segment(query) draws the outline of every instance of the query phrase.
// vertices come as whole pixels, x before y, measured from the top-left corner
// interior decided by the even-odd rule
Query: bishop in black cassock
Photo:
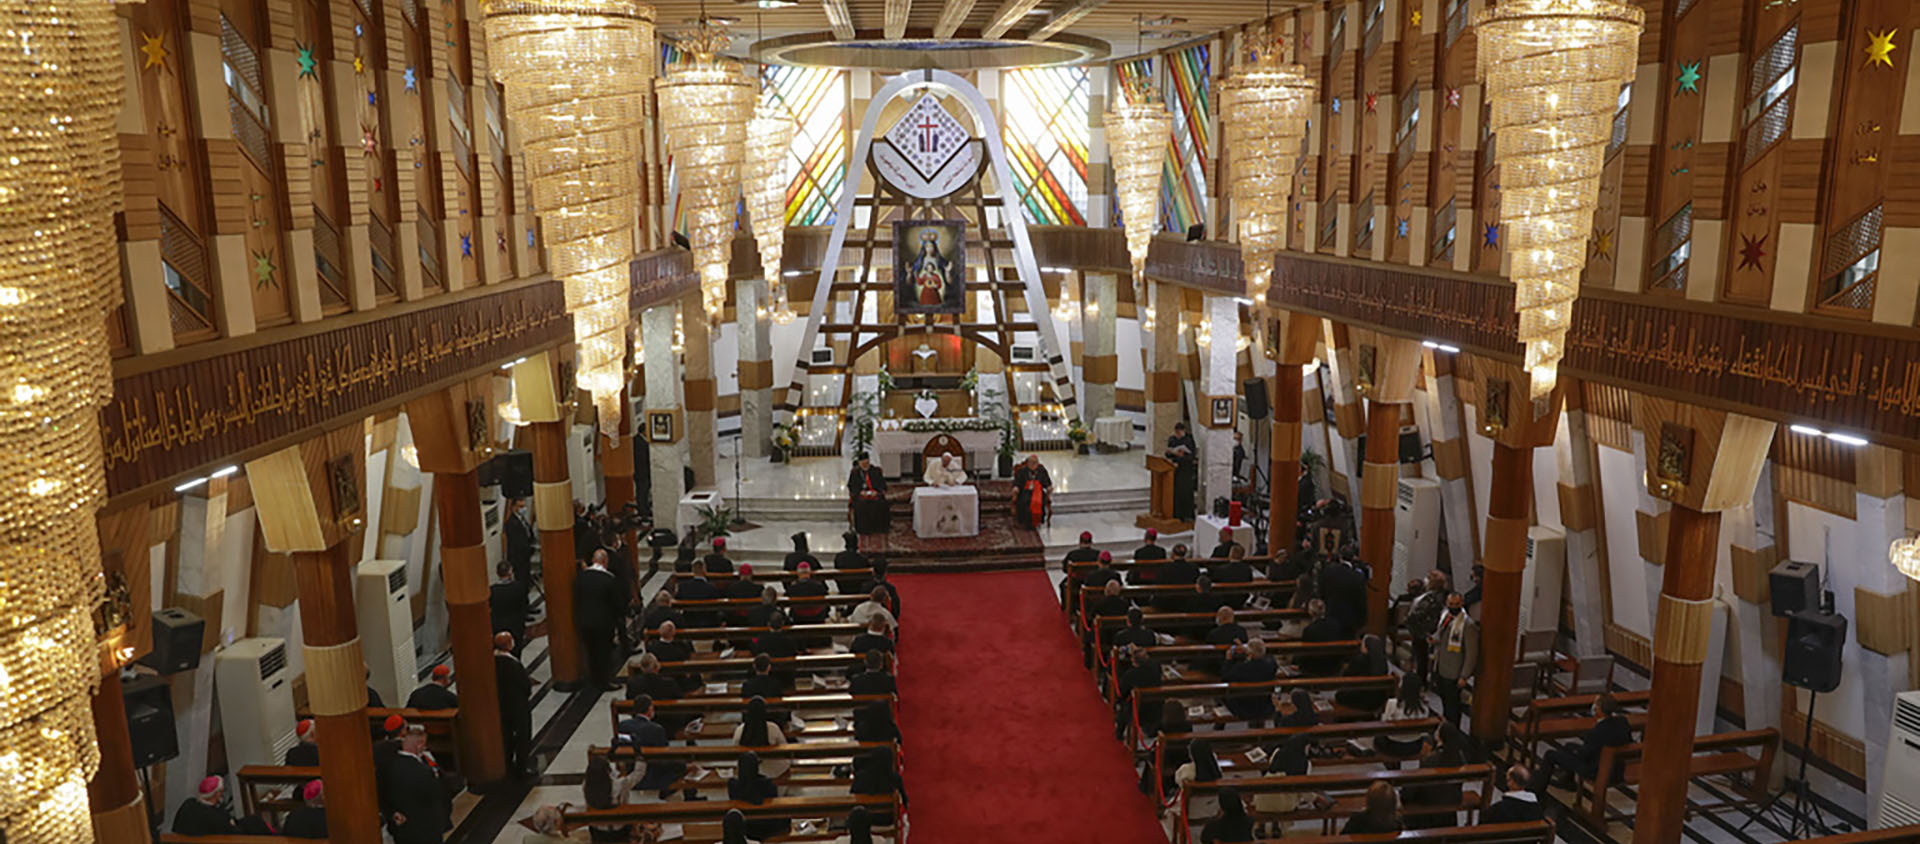
[[[872,465],[867,454],[860,454],[849,476],[847,485],[855,532],[862,534],[886,533],[890,527],[890,508],[886,496],[886,481],[880,469]]]

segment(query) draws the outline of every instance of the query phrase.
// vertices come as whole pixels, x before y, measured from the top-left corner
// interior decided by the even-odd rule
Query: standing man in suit
[[[534,532],[525,515],[524,499],[508,498],[507,503],[507,517],[503,532],[504,540],[504,559],[510,565],[516,580],[529,588],[532,582],[531,563],[535,542]]]
[[[412,709],[429,710],[454,709],[458,707],[457,695],[449,688],[453,681],[451,667],[444,663],[436,666],[431,670],[429,682],[416,689],[410,696],[407,702],[407,707]]]
[[[489,606],[492,630],[496,633],[504,632],[512,635],[516,650],[524,640],[530,601],[528,581],[521,578],[510,562],[504,560],[496,565],[497,581],[490,587]]]
[[[594,552],[593,561],[574,581],[574,611],[576,628],[586,652],[589,674],[596,688],[610,689],[615,668],[614,647],[616,629],[624,617],[626,606],[623,587],[607,566],[608,555],[604,548]]]
[[[404,734],[400,750],[389,766],[388,803],[391,808],[389,827],[395,844],[441,844],[444,834],[450,827],[450,795],[437,762],[426,748],[426,731],[422,725],[410,725]]]
[[[502,730],[510,773],[529,776],[532,772],[530,761],[531,743],[531,715],[530,711],[531,683],[526,669],[514,652],[516,642],[508,633],[495,634],[493,655],[495,664]]]
[[[1433,676],[1432,685],[1442,701],[1444,717],[1447,723],[1458,726],[1462,713],[1461,693],[1477,669],[1479,634],[1477,623],[1466,613],[1463,597],[1456,591],[1447,595],[1446,610],[1436,630],[1432,645]]]
[[[1320,594],[1326,601],[1329,615],[1338,620],[1351,632],[1364,626],[1367,619],[1367,592],[1370,576],[1354,563],[1349,555],[1343,554],[1323,568],[1320,577]]]

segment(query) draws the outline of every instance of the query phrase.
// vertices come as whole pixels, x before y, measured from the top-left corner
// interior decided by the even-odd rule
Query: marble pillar
[[[1116,411],[1115,385],[1117,380],[1116,332],[1117,302],[1117,278],[1111,273],[1087,273],[1083,280],[1083,292],[1085,297],[1082,358],[1084,387],[1082,406],[1083,421],[1091,431],[1093,421],[1114,415]]]
[[[767,309],[771,307],[767,282],[761,277],[748,277],[736,282],[736,315],[738,346],[738,391],[740,404],[741,454],[747,458],[767,458],[771,452],[772,407],[771,402],[772,372],[770,330]]]
[[[1210,342],[1201,349],[1202,373],[1196,433],[1201,455],[1199,509],[1203,512],[1210,510],[1213,500],[1233,497],[1232,465],[1233,433],[1237,419],[1238,403],[1235,399],[1236,417],[1223,425],[1214,425],[1212,399],[1233,398],[1238,395],[1238,371],[1239,303],[1236,298],[1224,296],[1209,296],[1205,298],[1204,313]],[[1195,537],[1204,545],[1211,537]]]
[[[646,309],[641,316],[641,343],[645,365],[646,405],[648,412],[677,410],[681,407],[679,395],[680,378],[673,348],[674,331],[679,318],[678,303],[669,303]],[[639,437],[645,439],[649,454],[652,518],[657,525],[676,524],[678,503],[685,491],[682,469],[683,465],[677,442],[655,442],[646,433],[643,426]]]
[[[681,383],[685,418],[687,461],[694,471],[693,489],[713,489],[715,485],[715,430],[716,390],[712,370],[712,334],[696,293],[682,300],[680,311],[684,344],[684,378]]]
[[[1148,453],[1160,454],[1175,424],[1181,421],[1183,400],[1179,367],[1179,327],[1181,306],[1181,289],[1173,285],[1146,281],[1151,302],[1151,328],[1146,330],[1150,338],[1144,344],[1147,370],[1144,388],[1148,405],[1147,421]]]

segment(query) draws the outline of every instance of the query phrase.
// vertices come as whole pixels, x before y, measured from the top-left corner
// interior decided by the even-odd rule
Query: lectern
[[[1136,517],[1136,526],[1145,529],[1153,529],[1165,534],[1175,533],[1191,529],[1193,524],[1173,518],[1174,479],[1175,464],[1161,455],[1146,455],[1146,466],[1150,474],[1150,512]]]

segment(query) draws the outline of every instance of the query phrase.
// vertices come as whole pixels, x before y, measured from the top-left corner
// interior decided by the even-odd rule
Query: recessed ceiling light
[[[798,5],[797,0],[739,0],[742,4],[752,6],[761,9],[776,9],[793,7]]]

